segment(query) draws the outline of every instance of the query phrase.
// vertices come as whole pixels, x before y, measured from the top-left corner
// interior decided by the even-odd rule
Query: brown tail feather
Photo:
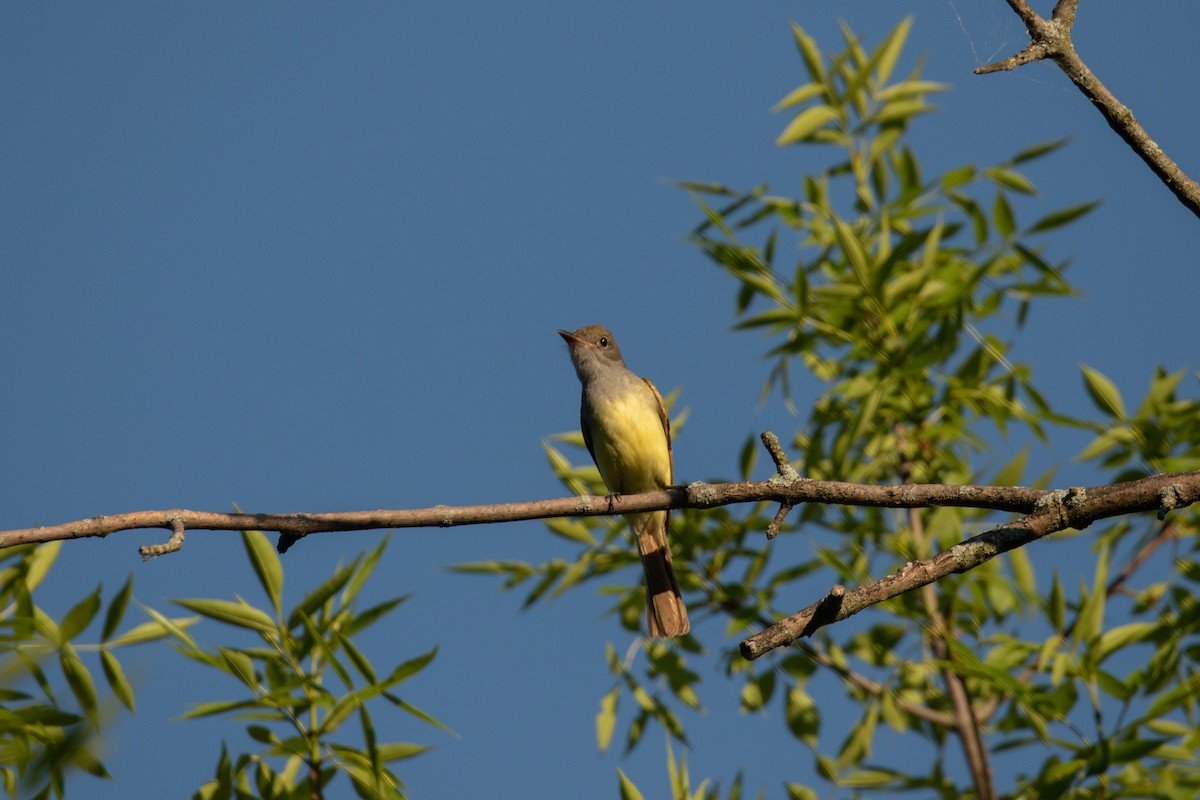
[[[645,575],[647,598],[647,628],[650,636],[662,638],[684,635],[690,630],[686,607],[681,596],[672,565],[670,548],[667,536],[668,512],[652,512],[647,514],[628,515],[628,520],[636,536]]]

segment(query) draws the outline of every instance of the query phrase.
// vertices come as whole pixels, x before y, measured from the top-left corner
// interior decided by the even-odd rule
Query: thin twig
[[[995,796],[991,770],[981,732],[981,726],[964,679],[951,665],[953,660],[947,640],[956,636],[952,620],[941,610],[935,586],[931,583],[921,587],[921,597],[929,622],[926,639],[935,658],[948,665],[940,670],[953,713],[952,728],[961,745],[979,800],[994,800]],[[898,451],[902,456],[899,466],[899,476],[903,482],[910,483],[913,477],[914,466],[911,456],[910,440],[905,426],[898,424],[894,428]],[[911,508],[907,510],[909,524],[918,556],[924,558],[930,556],[930,547],[926,529],[919,509]]]
[[[776,435],[770,431],[765,431],[760,434],[760,438],[771,457],[776,467],[777,473],[780,479],[788,482],[801,480],[801,476],[792,466]]]
[[[961,744],[977,795],[980,800],[995,800],[992,775],[981,733],[981,727],[963,677],[949,665],[940,671],[953,711],[953,728]],[[954,662],[947,641],[956,634],[939,606],[936,591],[932,583],[921,587],[922,601],[930,621],[927,640],[936,659],[948,664]],[[908,509],[910,525],[919,552],[928,555],[928,546],[923,522],[918,509]]]
[[[770,431],[765,431],[760,434],[760,438],[776,466],[777,476],[771,480],[785,484],[797,483],[804,480],[792,466],[787,456],[774,433]],[[768,540],[776,538],[780,532],[785,518],[795,506],[789,502],[782,502],[772,520],[768,525],[765,533]]]

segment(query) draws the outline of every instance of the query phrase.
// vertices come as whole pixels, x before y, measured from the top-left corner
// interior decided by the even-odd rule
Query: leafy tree
[[[1079,456],[1117,480],[1200,467],[1200,403],[1178,395],[1185,374],[1158,368],[1137,411],[1130,415],[1112,382],[1085,366],[1082,375],[1099,417],[1075,420],[1055,411],[1033,383],[1031,367],[1008,356],[1034,302],[1074,294],[1063,260],[1048,255],[1048,236],[1093,209],[1093,201],[1020,218],[1035,207],[1035,186],[1022,169],[1063,144],[1035,145],[992,167],[966,165],[927,177],[905,135],[915,119],[934,110],[930,97],[946,88],[912,74],[893,78],[910,24],[906,19],[872,50],[844,26],[842,50],[827,56],[801,27],[793,30],[807,79],[775,107],[792,115],[777,143],[833,153],[825,167],[803,177],[799,197],[698,182],[682,183],[704,213],[690,240],[736,283],[737,329],[762,331],[773,340],[764,397],[776,392],[794,409],[796,374],[822,390],[790,442],[805,477],[862,483],[1045,484],[1051,475],[1027,476],[1028,447],[996,465],[988,443],[1011,436],[1054,444],[1054,435],[1072,427],[1091,430],[1096,438]],[[781,705],[787,734],[810,749],[821,778],[858,796],[883,790],[946,797],[1193,797],[1200,789],[1196,700],[1200,682],[1200,614],[1192,590],[1200,575],[1194,545],[1200,516],[1194,509],[1158,519],[1123,518],[1078,537],[1093,561],[1090,579],[1075,585],[1020,550],[873,608],[866,622],[829,627],[774,659],[749,664],[724,644],[717,651],[743,711]],[[772,509],[682,511],[673,520],[681,584],[694,610],[725,621],[726,635],[745,634],[794,610],[780,605],[805,579],[864,584],[1000,523],[996,512],[944,508],[896,510],[808,504],[776,540],[765,537]],[[695,634],[678,641],[645,641],[622,657],[610,644],[607,658],[614,680],[597,717],[598,746],[606,750],[619,733],[626,751],[638,747],[652,724],[686,746],[689,714],[702,709],[694,660],[708,655],[707,643]],[[506,575],[505,588],[527,586],[527,604],[602,579],[625,631],[638,631],[643,589],[634,581],[636,557],[622,522],[587,518],[549,521],[550,531],[581,545],[575,560],[474,564],[463,568]],[[605,493],[575,433],[557,436],[545,447],[553,470],[576,493]],[[924,759],[880,760],[874,747],[885,728],[923,743]],[[859,712],[849,723],[828,720],[816,698],[833,679]],[[1152,581],[1142,569],[1151,554],[1166,542],[1176,542],[1176,555]],[[739,454],[740,477],[749,480],[758,446],[751,439]],[[816,798],[823,791],[794,781],[786,787],[792,798]],[[689,797],[671,760],[674,797]],[[621,796],[640,796],[622,773]],[[1002,781],[993,763],[1013,764]],[[706,785],[697,796],[720,796]]]
[[[135,708],[134,692],[115,653],[121,648],[161,640],[169,634],[159,622],[147,621],[117,635],[132,596],[132,577],[128,577],[105,609],[99,643],[79,642],[103,606],[101,586],[82,598],[57,621],[34,601],[34,594],[53,566],[63,543],[52,542],[40,545],[26,545],[0,551],[0,674],[0,773],[7,796],[36,798],[63,797],[67,775],[77,770],[105,779],[109,774],[96,751],[96,741],[118,711],[118,704],[132,712]],[[82,655],[96,653],[111,696],[103,697]],[[181,633],[196,620],[162,618]],[[70,696],[62,695],[64,685]]]
[[[437,648],[400,664],[381,675],[353,640],[365,630],[389,614],[407,598],[402,595],[357,612],[354,602],[382,555],[387,542],[336,569],[331,577],[311,591],[287,614],[282,606],[283,570],[275,549],[260,531],[244,531],[245,549],[270,606],[263,610],[238,597],[236,601],[204,598],[173,601],[198,615],[251,633],[262,641],[254,646],[204,648],[183,630],[155,615],[171,633],[180,652],[190,659],[229,675],[249,694],[245,698],[199,704],[184,715],[188,719],[230,713],[249,722],[245,733],[265,748],[260,752],[243,754],[233,760],[223,746],[214,778],[195,793],[196,800],[243,798],[298,800],[325,796],[325,789],[338,774],[347,776],[357,797],[374,798],[403,798],[403,784],[389,765],[424,753],[430,746],[407,742],[378,742],[371,709],[378,698],[423,722],[444,728],[440,722],[396,695],[394,688],[429,665]],[[361,742],[344,740],[346,723],[356,721]],[[282,760],[283,768],[275,771],[270,762]],[[336,676],[337,684],[330,686],[326,678]]]
[[[0,691],[0,761],[5,790],[10,797],[63,797],[67,776],[78,769],[100,778],[110,777],[93,746],[115,716],[114,703],[103,703],[81,653],[96,652],[113,697],[130,712],[135,708],[134,691],[114,653],[118,648],[169,639],[185,657],[233,678],[247,696],[201,703],[183,714],[185,720],[228,713],[247,721],[245,732],[261,751],[231,754],[223,744],[213,778],[195,793],[197,800],[256,798],[309,800],[323,796],[339,775],[345,775],[357,797],[403,798],[403,785],[391,765],[427,751],[427,744],[377,741],[373,710],[381,700],[421,722],[444,728],[436,719],[397,696],[394,688],[429,665],[436,648],[380,673],[354,640],[408,599],[396,597],[359,611],[354,602],[382,556],[386,542],[342,566],[285,613],[282,603],[284,572],[273,547],[259,531],[244,531],[244,548],[269,604],[266,610],[241,599],[197,598],[174,601],[196,616],[173,618],[145,607],[149,620],[116,635],[132,596],[131,577],[110,601],[97,645],[77,642],[102,607],[100,587],[78,602],[58,622],[34,603],[33,596],[56,558],[62,542],[8,549],[1,554],[0,597],[6,608],[0,619],[0,648],[5,688],[33,683],[40,697],[14,687]],[[189,630],[204,617],[258,640],[250,646],[203,646]],[[56,660],[74,703],[63,702],[43,664]]]

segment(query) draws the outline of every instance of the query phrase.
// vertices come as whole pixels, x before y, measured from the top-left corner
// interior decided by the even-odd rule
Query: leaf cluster
[[[239,698],[199,703],[184,714],[185,720],[227,714],[246,721],[245,733],[262,749],[232,758],[223,745],[214,777],[196,793],[197,800],[256,797],[295,800],[317,796],[339,775],[347,777],[356,796],[364,798],[403,798],[403,784],[390,766],[425,752],[430,746],[405,741],[379,742],[372,710],[379,701],[427,724],[443,728],[443,724],[394,693],[397,686],[423,670],[436,656],[436,648],[381,673],[354,641],[357,636],[395,610],[407,597],[396,597],[358,611],[355,602],[383,553],[387,542],[343,565],[286,612],[283,605],[283,569],[275,550],[260,531],[243,531],[245,550],[269,605],[262,609],[237,596],[233,601],[210,598],[177,599],[172,602],[204,618],[251,635],[254,645],[204,647],[188,632],[156,612],[150,613],[184,656],[232,678],[244,694]]]
[[[35,798],[63,797],[67,778],[75,771],[106,779],[110,776],[97,751],[98,738],[120,707],[135,711],[135,693],[116,654],[121,648],[157,641],[168,635],[157,622],[147,621],[118,634],[132,596],[133,579],[130,575],[104,607],[101,585],[78,601],[58,620],[35,602],[35,593],[55,563],[63,543],[13,547],[0,552],[0,687],[0,767],[0,778],[7,796]],[[94,621],[101,620],[100,640],[92,644],[80,640]],[[91,653],[98,657],[100,671],[111,695],[105,698],[98,688]],[[175,619],[168,622],[182,631],[195,620]]]

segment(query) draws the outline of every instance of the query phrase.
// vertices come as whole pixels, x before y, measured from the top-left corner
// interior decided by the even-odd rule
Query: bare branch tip
[[[773,519],[768,525],[766,531],[766,536],[768,540],[772,540],[778,536],[781,527],[787,515],[794,507],[791,503],[782,503],[776,513]]]
[[[799,480],[800,476],[792,466],[778,439],[772,431],[764,431],[760,434],[760,438],[775,464],[779,478],[789,482]]]
[[[751,640],[747,639],[740,642],[739,647],[740,654],[744,660],[751,661],[755,659],[758,654]]]
[[[1004,60],[976,68],[973,72],[977,75],[982,75],[1002,71],[1011,71],[1023,65],[1044,59],[1053,54],[1050,47],[1037,42],[1032,43],[1016,54]]]
[[[151,545],[144,545],[138,548],[143,561],[163,555],[181,550],[185,536],[185,526],[182,520],[174,516],[171,520],[172,533],[166,543]]]
[[[1075,21],[1078,3],[1078,0],[1058,0],[1052,12],[1052,20],[1060,22],[1068,32]]]

